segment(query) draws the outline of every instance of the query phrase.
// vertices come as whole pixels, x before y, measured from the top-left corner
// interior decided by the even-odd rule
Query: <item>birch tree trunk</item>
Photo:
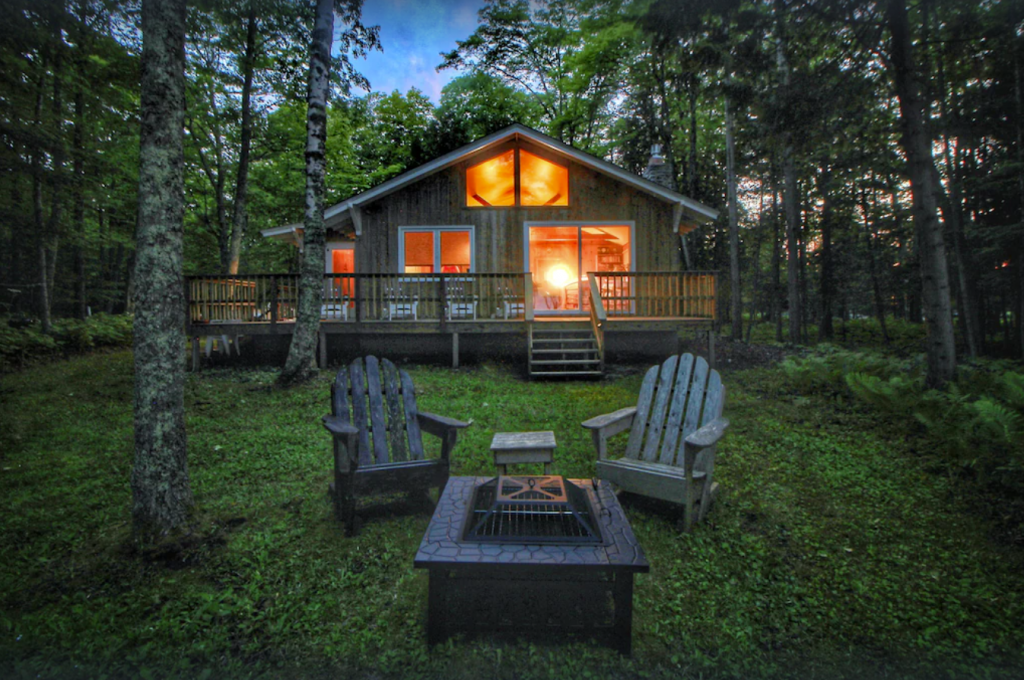
[[[135,435],[135,460],[131,477],[133,522],[136,534],[146,540],[184,525],[193,502],[186,459],[186,435],[183,404],[185,376],[183,330],[185,319],[183,265],[184,163],[185,50],[185,0],[142,0],[143,52],[141,66],[141,116],[138,225],[135,278],[138,282],[134,326],[135,392],[134,401]]]
[[[742,304],[740,271],[737,188],[735,157],[734,114],[729,96],[725,96],[727,167],[727,184],[730,256],[731,335],[733,340],[742,340]]]
[[[252,133],[251,97],[253,80],[256,43],[256,21],[255,0],[249,0],[245,49],[243,57],[243,81],[241,107],[241,137],[229,256],[228,274],[238,274],[241,247],[247,222],[247,197],[248,175]]]
[[[285,366],[278,380],[279,384],[286,385],[307,380],[315,374],[315,359],[323,294],[325,234],[323,214],[326,129],[326,107],[329,90],[330,57],[334,21],[332,0],[317,0],[316,17],[312,38],[308,93],[306,163],[306,185],[303,250],[297,319]]]
[[[892,39],[890,64],[900,105],[900,116],[903,132],[901,142],[906,155],[913,199],[912,214],[919,247],[923,299],[928,330],[927,347],[928,371],[926,381],[929,387],[940,387],[955,376],[956,362],[948,268],[941,224],[938,215],[939,194],[944,190],[936,181],[937,175],[931,148],[931,139],[924,122],[924,100],[915,73],[905,0],[888,0],[887,17]]]

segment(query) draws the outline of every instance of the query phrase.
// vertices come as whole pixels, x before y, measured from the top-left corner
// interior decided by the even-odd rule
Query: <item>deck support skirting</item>
[[[520,336],[526,349],[526,363],[530,366],[532,330],[567,331],[579,327],[590,328],[589,320],[582,318],[545,318],[534,321],[494,319],[463,320],[445,323],[444,328],[436,321],[418,321],[406,320],[393,322],[323,321],[319,327],[315,358],[319,370],[328,367],[328,336],[344,336],[346,351],[371,345],[385,338],[397,336],[450,336],[451,366],[460,368],[462,336],[467,334],[471,340],[486,335]],[[291,336],[295,323],[223,322],[216,324],[189,324],[184,331],[191,344],[187,360],[191,371],[200,371],[203,365],[204,343],[216,337],[222,344],[221,351],[230,357],[230,343],[237,343],[240,336]],[[706,340],[709,363],[714,367],[716,359],[716,336],[712,318],[664,318],[610,317],[605,327],[606,335],[657,333],[671,332],[678,335],[693,332],[700,343]],[[223,342],[228,338],[233,338],[232,342]]]

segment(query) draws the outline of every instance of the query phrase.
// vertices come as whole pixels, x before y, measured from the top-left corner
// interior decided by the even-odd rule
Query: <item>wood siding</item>
[[[570,205],[563,207],[534,207],[472,208],[465,206],[465,169],[496,154],[493,150],[474,156],[362,207],[362,236],[356,240],[356,271],[360,273],[393,273],[398,271],[399,259],[398,227],[474,225],[475,229],[475,272],[522,272],[524,264],[524,222],[630,222],[634,223],[635,257],[633,269],[639,271],[680,271],[678,239],[672,223],[672,205],[568,159],[557,157],[528,143],[520,143],[520,147],[530,152],[569,167]]]

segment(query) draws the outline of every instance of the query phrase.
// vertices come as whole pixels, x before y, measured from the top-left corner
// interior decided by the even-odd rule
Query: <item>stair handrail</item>
[[[534,319],[534,313],[533,290],[532,276],[529,274],[524,274],[524,320],[531,323]]]
[[[596,273],[592,272],[588,272],[588,279],[590,299],[590,317],[592,329],[597,345],[601,371],[604,372],[605,356],[604,334],[603,327],[607,320],[607,315],[596,278]]]

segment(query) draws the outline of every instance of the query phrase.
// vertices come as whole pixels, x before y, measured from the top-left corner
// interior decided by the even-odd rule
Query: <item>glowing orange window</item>
[[[545,160],[526,151],[520,149],[520,196],[522,205],[531,206],[568,206],[568,169]]]
[[[514,149],[506,152],[468,169],[466,175],[467,205],[472,206],[511,206],[515,204]]]

